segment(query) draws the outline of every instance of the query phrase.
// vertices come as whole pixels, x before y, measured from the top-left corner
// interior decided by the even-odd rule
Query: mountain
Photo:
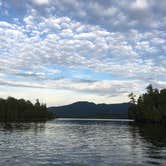
[[[53,107],[49,107],[48,110],[54,113],[55,113],[56,117],[61,118],[121,118],[125,119],[128,118],[128,109],[130,105],[130,103],[112,104],[94,104],[96,103],[81,101],[83,102],[78,102],[71,104],[63,106]]]

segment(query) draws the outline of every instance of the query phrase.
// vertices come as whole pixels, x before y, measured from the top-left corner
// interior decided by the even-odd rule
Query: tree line
[[[166,89],[162,89],[160,90],[156,88],[152,88],[154,87],[152,85],[148,85],[146,88],[146,92],[143,94],[139,96],[137,100],[134,98],[136,97],[133,93],[129,94],[130,102],[132,103],[129,109],[129,118],[135,119],[135,121],[139,122],[143,122],[162,123],[166,123]]]
[[[51,112],[47,111],[47,109],[46,104],[41,104],[38,99],[36,100],[35,104],[32,103],[28,100],[21,99],[17,99],[12,97],[8,97],[7,99],[0,98],[0,121],[4,122],[11,121],[41,121],[49,119],[54,118],[54,116]]]

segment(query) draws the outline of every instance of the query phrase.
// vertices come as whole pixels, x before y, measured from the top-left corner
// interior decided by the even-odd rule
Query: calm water
[[[136,165],[140,166],[153,165],[166,165],[166,128],[162,126],[136,126],[130,122],[124,121],[114,121],[92,120],[69,120],[58,119],[45,123],[22,123],[18,124],[14,123],[10,124],[0,124],[0,165],[7,166],[22,165],[26,166],[31,165],[37,166],[38,165],[65,165],[80,166],[84,165],[95,166],[101,165],[102,166],[112,165],[123,166],[130,166]]]

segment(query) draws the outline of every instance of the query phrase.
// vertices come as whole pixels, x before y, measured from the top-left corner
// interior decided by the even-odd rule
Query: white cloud
[[[166,35],[164,30],[153,28],[147,30],[141,30],[135,26],[144,21],[144,18],[141,17],[136,10],[127,6],[125,9],[118,3],[111,6],[109,4],[101,5],[97,0],[95,6],[88,6],[85,12],[89,11],[90,16],[85,15],[90,21],[93,17],[92,13],[98,17],[98,19],[103,25],[88,22],[72,18],[65,16],[59,17],[55,14],[41,15],[39,11],[31,6],[32,10],[23,18],[23,25],[18,19],[15,23],[10,23],[6,21],[0,21],[0,81],[2,85],[32,88],[40,88],[65,89],[73,91],[90,93],[98,95],[103,95],[123,96],[132,91],[136,92],[143,90],[147,82],[151,82],[160,87],[159,80],[165,76],[166,70],[165,39]],[[80,82],[76,79],[72,79],[73,76],[71,70],[77,70],[81,73],[85,69],[91,71],[90,76],[93,77],[93,72],[99,73],[103,80],[98,80],[90,82]],[[85,7],[83,0],[80,4],[76,1],[63,1],[58,1],[57,5],[65,4],[64,8],[73,8],[73,13],[78,12],[77,9],[81,10],[78,6]],[[146,10],[145,15],[151,13],[150,8],[151,4],[147,4],[147,1],[134,1],[134,7]],[[118,30],[113,30],[117,26],[127,23],[128,29]],[[48,4],[48,1],[35,1],[38,5]],[[105,20],[109,22],[111,28],[104,27]],[[107,78],[102,77],[102,74],[111,76],[112,82]],[[152,15],[152,22],[158,23]],[[107,19],[101,21],[102,17]],[[115,80],[120,77],[122,80]],[[50,1],[51,5],[55,3]],[[94,12],[90,12],[91,8]],[[48,11],[51,8],[47,7]],[[129,79],[131,81],[125,81]]]
[[[148,7],[148,3],[147,0],[137,0],[131,4],[131,7],[135,9],[146,9]]]
[[[164,43],[164,39],[161,38],[163,34],[156,33],[156,35],[152,32],[142,34],[135,30],[124,33],[117,32],[111,33],[101,28],[96,26],[84,25],[82,24],[64,17],[60,18],[52,17],[47,19],[45,18],[41,18],[39,23],[35,25],[35,20],[34,16],[28,16],[28,18],[32,18],[31,22],[25,21],[25,28],[19,26],[6,23],[5,32],[2,27],[0,33],[3,34],[1,38],[1,44],[2,48],[6,48],[6,51],[3,53],[10,55],[6,61],[7,64],[12,63],[10,58],[17,59],[17,60],[14,66],[19,68],[24,67],[30,68],[30,70],[34,68],[38,65],[43,66],[43,63],[55,64],[64,65],[68,67],[72,67],[76,68],[79,66],[83,66],[90,69],[98,71],[109,72],[113,74],[122,75],[126,77],[130,76],[127,70],[133,71],[131,76],[138,77],[138,71],[145,73],[142,71],[146,70],[146,64],[141,64],[143,68],[139,69],[140,64],[138,63],[142,58],[142,54],[149,54],[152,59],[152,62],[156,58],[150,55],[151,53],[155,53],[157,52],[156,48],[158,48],[158,43],[156,42],[156,38]],[[60,29],[55,32],[55,29],[49,28],[56,23]],[[35,32],[31,38],[26,34],[28,33]],[[33,25],[31,31],[26,27],[32,24]],[[68,28],[67,29],[63,27],[63,23],[66,23]],[[81,27],[86,27],[80,31],[76,31]],[[52,20],[49,25],[48,20]],[[45,33],[45,37],[41,36]],[[33,58],[34,63],[31,62]],[[123,67],[120,66],[125,63]],[[159,65],[158,66],[158,70],[160,70]],[[152,40],[152,43],[148,42]],[[13,45],[14,40],[15,44]],[[27,18],[23,19],[27,20]]]
[[[49,3],[49,0],[32,0],[33,2],[39,5],[44,5]]]

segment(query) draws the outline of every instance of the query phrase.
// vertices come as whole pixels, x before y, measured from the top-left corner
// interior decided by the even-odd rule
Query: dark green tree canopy
[[[0,98],[0,121],[27,121],[46,120],[54,117],[52,113],[47,111],[47,109],[46,104],[41,104],[37,98],[35,105],[28,100],[20,99],[16,99],[12,97],[7,97],[9,98],[5,99]]]
[[[160,90],[156,88],[154,89],[152,85],[151,84],[146,87],[147,92],[141,95],[140,95],[136,103],[132,103],[134,104],[129,108],[129,117],[135,119],[136,121],[147,122],[151,122],[166,123],[166,89],[162,89]],[[129,96],[132,101],[133,98],[133,94]]]

